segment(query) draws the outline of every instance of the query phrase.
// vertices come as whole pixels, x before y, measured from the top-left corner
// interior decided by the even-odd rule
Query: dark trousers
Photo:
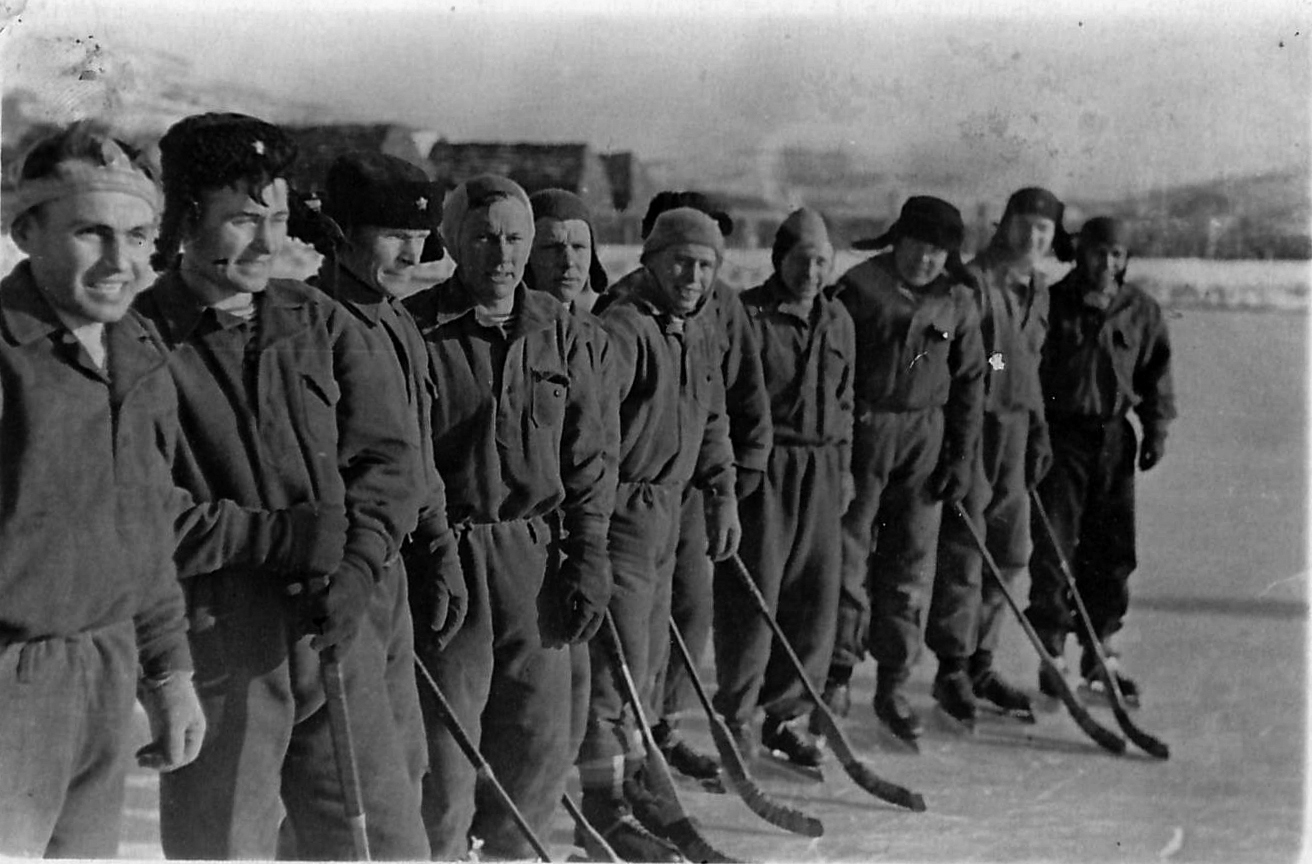
[[[135,633],[132,621],[126,621],[75,636],[9,644],[0,650],[0,814],[0,855],[18,857],[115,858],[119,841],[137,672]]]
[[[543,519],[466,526],[458,531],[461,562],[470,593],[468,615],[462,628],[442,652],[432,651],[419,637],[418,652],[442,688],[457,717],[534,831],[544,836],[564,788],[570,764],[570,656],[566,647],[544,647],[539,614],[539,598],[547,568],[552,535]],[[534,855],[498,797],[484,784],[478,783],[475,769],[448,732],[430,693],[420,690],[428,738],[430,770],[424,779],[424,821],[436,861],[462,859],[468,855],[470,835],[483,839],[487,855],[504,858],[530,858]]]
[[[843,582],[840,594],[837,636],[830,676],[844,679],[867,648],[877,663],[893,675],[904,676],[918,655],[935,572],[936,547],[942,507],[927,491],[927,482],[937,463],[942,442],[943,416],[939,408],[908,412],[867,412],[859,415],[854,430],[852,471],[857,495],[842,520]]]
[[[1129,602],[1128,578],[1136,566],[1135,543],[1134,476],[1137,441],[1128,419],[1109,420],[1048,419],[1055,457],[1052,469],[1038,487],[1038,495],[1051,519],[1058,544],[1072,566],[1077,586],[1100,640],[1120,630]],[[1063,635],[1081,629],[1053,548],[1035,513],[1032,526],[1036,549],[1030,565],[1031,586],[1027,616],[1040,633]]]
[[[774,445],[760,490],[739,503],[745,541],[739,554],[816,687],[823,685],[833,651],[841,570],[842,467],[839,449]],[[811,706],[794,666],[774,640],[772,631],[735,573],[718,571],[733,564],[720,563],[715,580],[715,645],[718,688],[713,701],[716,709],[730,723],[746,726],[759,705],[769,717],[787,721],[808,711]]]
[[[377,605],[379,631],[390,633],[385,663],[388,698],[392,705],[395,724],[405,755],[405,764],[417,797],[420,793],[422,777],[428,766],[427,748],[415,668],[415,631],[409,603],[409,586],[404,564],[398,555],[388,566],[388,570],[397,570],[397,576],[385,573],[382,586],[396,586],[390,610],[382,603]]]
[[[669,617],[672,575],[675,561],[682,491],[681,487],[620,482],[609,532],[614,588],[609,606],[627,661],[649,721],[653,721],[662,698],[656,681],[669,659]],[[622,779],[636,770],[645,753],[628,707],[609,635],[605,627],[591,642],[591,694],[587,728],[577,764],[583,788],[618,793]]]
[[[1028,412],[984,413],[980,455],[975,478],[963,502],[1010,590],[1028,562],[1031,550],[1028,494],[1024,472],[1029,425]],[[983,559],[974,540],[954,508],[944,512],[937,550],[937,567],[929,620],[926,629],[926,645],[941,658],[966,659],[977,651],[992,652],[997,647],[1004,615],[1005,601],[994,580],[983,575]]]
[[[703,493],[689,485],[684,494],[680,514],[680,525],[672,583],[671,616],[677,625],[695,662],[703,656],[710,640],[713,619],[712,566],[709,559]],[[661,686],[663,702],[660,714],[652,718],[653,722],[659,718],[672,723],[678,716],[696,705],[696,697],[689,675],[680,658],[671,655],[666,663]]]
[[[351,858],[353,849],[321,682],[319,655],[292,631],[293,616],[279,580],[247,573],[223,573],[193,578],[186,586],[192,611],[190,636],[198,690],[208,721],[207,737],[196,762],[160,777],[161,839],[166,857],[187,859],[271,858],[278,848],[279,825],[285,809],[300,857],[312,860]],[[370,609],[341,661],[371,850],[378,859],[414,859],[428,854],[415,787],[407,763],[410,747],[398,729],[387,676],[387,656],[392,633],[378,629],[395,608],[400,571],[393,568],[370,599]]]

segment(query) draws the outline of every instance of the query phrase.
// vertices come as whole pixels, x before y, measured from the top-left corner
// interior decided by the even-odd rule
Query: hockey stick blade
[[[715,711],[698,674],[685,641],[672,617],[669,622],[673,646],[688,674],[695,693],[708,719],[713,740],[721,759],[722,773],[731,789],[738,795],[752,812],[771,824],[801,836],[818,837],[824,834],[823,825],[818,819],[770,799],[751,778],[736,744],[723,718]]]
[[[1040,638],[1001,577],[997,564],[990,553],[978,528],[970,519],[962,504],[958,502],[954,505],[955,513],[966,526],[985,565],[984,569],[1011,609],[1027,637],[1038,654],[1041,664],[1053,680],[1059,682],[1058,695],[1079,727],[1100,746],[1112,753],[1122,754],[1127,746],[1125,740],[1099,724],[1074,694],[1056,662],[1048,653]]]
[[[1030,491],[1031,502],[1044,527],[1048,542],[1054,551],[1068,588],[1076,605],[1080,620],[1102,671],[1113,713],[1121,729],[1134,744],[1149,755],[1162,760],[1169,759],[1170,751],[1166,743],[1144,731],[1133,722],[1126,707],[1125,699],[1115,675],[1110,673],[1107,667],[1107,659],[1099,641],[1095,636],[1091,618],[1080,594],[1065,554],[1057,543],[1054,529],[1044,506],[1035,489]]]
[[[880,800],[917,812],[924,812],[926,806],[922,796],[880,777],[854,754],[844,734],[813,684],[808,677],[804,666],[772,614],[766,601],[740,557],[735,553],[730,560],[745,589],[772,630],[777,644],[783,649],[797,673],[813,705],[819,719],[820,729],[847,774],[859,786]]]
[[[628,701],[646,751],[645,762],[650,779],[654,786],[651,790],[659,798],[671,805],[673,818],[655,832],[676,846],[689,861],[723,864],[736,864],[737,859],[733,859],[711,846],[687,812],[678,796],[671,773],[648,722],[637,687],[628,664],[613,615],[608,608],[604,614],[603,625],[620,678],[620,684]]]
[[[924,812],[927,808],[922,795],[879,777],[852,751],[850,745],[835,719],[823,702],[816,699],[817,716],[821,731],[847,774],[859,786],[877,798],[914,812]]]

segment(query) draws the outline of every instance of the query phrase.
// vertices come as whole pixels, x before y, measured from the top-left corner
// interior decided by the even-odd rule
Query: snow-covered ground
[[[1036,727],[986,718],[973,738],[957,737],[932,718],[919,756],[899,750],[877,731],[869,705],[874,681],[869,663],[857,670],[855,707],[845,726],[857,751],[882,775],[924,793],[929,811],[915,815],[880,804],[854,785],[831,760],[824,785],[798,785],[762,775],[765,789],[822,819],[827,833],[815,841],[783,833],[753,816],[736,798],[683,787],[685,802],[717,845],[733,856],[752,861],[1063,862],[1289,862],[1300,858],[1305,835],[1306,676],[1307,315],[1184,311],[1171,316],[1181,414],[1160,467],[1140,477],[1140,562],[1126,634],[1126,662],[1147,690],[1137,722],[1172,746],[1172,759],[1159,763],[1133,749],[1121,758],[1101,752],[1060,710],[1042,714]],[[148,773],[131,777],[122,854],[158,859],[157,783]],[[1014,624],[1000,652],[1001,669],[1028,688],[1033,688],[1038,661]],[[912,701],[930,717],[932,662],[923,659],[912,681]],[[569,820],[561,813],[548,839],[557,861],[572,852]],[[710,748],[704,720],[686,723],[695,742]],[[1096,716],[1114,730],[1110,712],[1095,708]]]

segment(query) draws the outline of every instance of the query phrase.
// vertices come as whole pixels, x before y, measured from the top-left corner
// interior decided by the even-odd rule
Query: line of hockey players
[[[913,196],[884,236],[853,245],[878,252],[833,281],[834,248],[823,216],[804,207],[788,216],[774,237],[771,277],[738,295],[717,279],[732,221],[695,193],[661,193],[650,203],[639,269],[608,285],[586,205],[565,190],[526,191],[503,176],[477,175],[443,196],[418,167],[382,154],[344,153],[331,166],[317,208],[287,185],[297,149],[281,128],[240,114],[202,114],[179,121],[160,140],[162,178],[130,147],[87,123],[66,128],[29,151],[12,192],[10,232],[26,257],[0,282],[0,853],[112,857],[118,844],[134,700],[144,706],[152,737],[135,761],[160,771],[161,842],[168,858],[352,858],[357,843],[346,797],[358,797],[372,855],[385,859],[466,859],[476,837],[482,858],[533,858],[534,850],[451,730],[458,720],[528,825],[542,834],[576,770],[585,817],[625,860],[681,860],[669,835],[670,803],[649,775],[623,678],[631,675],[668,763],[690,777],[713,778],[720,765],[679,735],[692,681],[670,654],[671,621],[699,657],[714,640],[716,709],[742,751],[814,768],[821,760],[805,690],[730,568],[744,563],[831,710],[848,715],[851,670],[868,653],[877,665],[873,716],[896,736],[913,741],[923,725],[903,686],[924,643],[938,658],[932,696],[947,715],[969,726],[981,704],[1025,716],[1031,697],[993,668],[1003,608],[960,513],[974,520],[1008,581],[1030,568],[1028,619],[1058,658],[1075,626],[1057,555],[1068,556],[1113,670],[1135,557],[1133,477],[1160,460],[1173,411],[1167,331],[1157,304],[1123,279],[1131,246],[1125,222],[1096,217],[1068,237],[1060,200],[1039,187],[1015,192],[989,245],[964,265],[962,217],[946,200]],[[325,254],[310,284],[271,276],[290,231]],[[458,266],[449,280],[401,301],[435,231]],[[1029,489],[1053,516],[1055,547],[1030,525]],[[1075,266],[1049,288],[1038,266],[1051,253]],[[345,730],[358,789],[338,772]],[[1101,687],[1086,643],[1080,674]],[[331,709],[344,690],[347,728]]]

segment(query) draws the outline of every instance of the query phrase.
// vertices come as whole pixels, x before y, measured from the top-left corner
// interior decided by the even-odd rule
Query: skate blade
[[[801,781],[820,784],[826,781],[820,767],[800,765],[789,760],[781,754],[762,748],[749,762],[751,773],[794,781]]]
[[[975,720],[965,720],[954,716],[940,705],[936,704],[934,712],[940,723],[950,731],[960,736],[968,737],[975,734]]]
[[[895,749],[903,749],[918,754],[920,753],[919,736],[913,736],[905,737],[898,735],[882,721],[878,721],[877,724],[880,736],[886,741],[891,743]]]
[[[1112,703],[1111,695],[1100,682],[1090,682],[1082,679],[1075,691],[1078,697],[1083,701],[1110,707]],[[1140,701],[1138,697],[1131,697],[1123,695],[1123,702],[1126,709],[1134,710],[1140,708]]]
[[[982,716],[991,716],[1000,719],[1015,720],[1030,725],[1037,724],[1037,718],[1033,709],[1011,709],[982,701],[977,704]],[[1059,707],[1060,701],[1054,700]]]

